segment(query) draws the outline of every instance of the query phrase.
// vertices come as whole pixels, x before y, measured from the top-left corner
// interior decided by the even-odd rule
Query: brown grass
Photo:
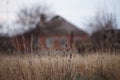
[[[46,56],[42,57],[37,55],[19,55],[9,56],[1,55],[0,58],[0,80],[120,80],[120,55],[110,54],[93,54],[82,56],[75,54],[76,55],[62,56],[57,56],[59,55],[53,56]]]

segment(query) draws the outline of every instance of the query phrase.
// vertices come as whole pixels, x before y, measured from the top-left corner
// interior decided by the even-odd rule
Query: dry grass
[[[42,57],[37,55],[21,55],[9,56],[1,55],[0,58],[0,80],[120,80],[120,55],[110,54],[93,54],[82,56],[75,54],[77,55],[61,56],[46,56]]]

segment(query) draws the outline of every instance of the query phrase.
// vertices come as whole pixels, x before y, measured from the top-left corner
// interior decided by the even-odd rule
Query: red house
[[[52,20],[46,21],[46,19],[43,15],[41,18],[41,20],[36,26],[34,29],[31,29],[26,32],[25,32],[22,34],[17,35],[13,37],[13,41],[15,46],[18,51],[24,50],[27,51],[32,51],[37,49],[38,50],[44,50],[53,49],[62,50],[68,48],[69,48],[69,49],[74,47],[77,42],[83,42],[88,39],[88,34],[81,30],[77,27],[72,24],[66,20],[59,16],[56,16],[51,19]]]

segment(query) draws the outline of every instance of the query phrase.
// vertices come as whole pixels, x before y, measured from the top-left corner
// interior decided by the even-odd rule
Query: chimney
[[[46,15],[45,14],[41,14],[40,19],[42,24],[45,24],[46,22]]]

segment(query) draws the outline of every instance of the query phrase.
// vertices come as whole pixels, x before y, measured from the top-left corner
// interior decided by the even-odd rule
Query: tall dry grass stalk
[[[93,54],[82,56],[76,54],[74,55],[70,54],[69,56],[57,56],[59,55],[53,56],[44,56],[44,57],[36,55],[19,55],[11,56],[1,55],[0,58],[0,80],[120,80],[120,55],[116,55],[112,54],[113,55],[107,54]]]

